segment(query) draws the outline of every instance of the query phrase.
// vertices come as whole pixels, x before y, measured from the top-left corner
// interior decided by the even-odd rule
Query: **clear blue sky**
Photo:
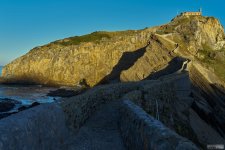
[[[52,41],[72,36],[86,34],[94,31],[105,30],[112,31],[130,29],[141,29],[147,27],[163,24],[169,22],[177,13],[177,11],[197,11],[201,5],[204,15],[218,17],[224,26],[225,24],[225,8],[224,10],[225,0],[0,0],[0,65],[4,65],[16,58],[26,53],[34,47],[46,44]]]

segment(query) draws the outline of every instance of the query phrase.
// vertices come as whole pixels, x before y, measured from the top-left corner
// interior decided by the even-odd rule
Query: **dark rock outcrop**
[[[15,100],[11,99],[5,98],[4,99],[0,99],[0,112],[5,112],[9,111],[15,107],[17,103],[18,105],[19,103],[19,102]]]
[[[57,89],[59,90],[51,91],[47,94],[47,96],[56,97],[72,97],[82,93],[86,90],[84,89],[71,90],[65,89]]]
[[[33,103],[29,106],[22,106],[18,108],[18,111],[22,111],[39,105],[41,104],[37,102],[35,102]]]

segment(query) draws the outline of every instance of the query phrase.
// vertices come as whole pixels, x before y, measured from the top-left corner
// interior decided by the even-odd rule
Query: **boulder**
[[[16,104],[19,104],[19,102],[15,100],[6,98],[2,99],[0,99],[0,112],[5,112],[9,111],[14,108]]]

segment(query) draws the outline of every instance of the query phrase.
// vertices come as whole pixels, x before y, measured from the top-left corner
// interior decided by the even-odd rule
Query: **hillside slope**
[[[121,80],[122,81],[138,81],[147,78],[156,72],[171,65],[170,64],[176,56],[174,50],[178,50],[184,54],[189,54],[203,60],[203,56],[200,52],[209,50],[214,52],[219,51],[223,51],[224,45],[224,31],[222,26],[217,19],[210,17],[195,16],[191,17],[182,17],[176,17],[169,23],[165,25],[157,27],[144,29],[144,30],[113,32],[97,32],[79,37],[73,37],[53,42],[49,44],[39,47],[33,49],[25,55],[15,60],[3,68],[3,77],[9,82],[28,82],[42,84],[65,85],[73,86],[85,81],[88,85],[93,86],[100,83],[104,83]]]

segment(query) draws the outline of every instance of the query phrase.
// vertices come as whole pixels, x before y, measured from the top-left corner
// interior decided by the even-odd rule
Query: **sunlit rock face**
[[[161,27],[160,29],[168,33],[176,34],[176,36],[172,36],[171,38],[184,46],[190,52],[194,55],[196,54],[198,50],[208,49],[209,50],[219,50],[223,48],[225,43],[224,38],[224,31],[223,27],[217,19],[213,17],[193,16],[180,16],[182,17],[177,17],[173,19],[171,23],[168,24]]]
[[[149,77],[153,73],[158,71],[168,66],[175,56],[173,52],[176,49],[188,52],[194,56],[200,50],[209,48],[215,51],[224,47],[224,31],[221,25],[217,19],[211,17],[193,16],[184,16],[174,18],[169,24],[142,30],[132,31],[110,32],[95,32],[91,34],[79,37],[73,37],[53,42],[49,44],[39,47],[33,49],[25,55],[13,61],[4,67],[3,72],[3,76],[7,82],[23,82],[54,85],[67,85],[71,86],[79,84],[81,81],[85,81],[90,87],[102,83],[106,83],[112,81],[138,81]]]
[[[105,76],[110,73],[112,69],[118,62],[120,58],[124,52],[131,52],[145,46],[149,37],[148,31],[132,31],[131,35],[126,35],[126,34],[112,36],[111,38],[106,39],[102,39],[98,42],[83,42],[78,45],[69,44],[64,46],[63,41],[59,41],[40,47],[35,48],[33,49],[25,55],[15,60],[11,63],[5,66],[3,70],[3,76],[11,80],[20,81],[29,81],[44,84],[77,85],[81,80],[85,79],[88,84],[92,86],[97,84]]]

